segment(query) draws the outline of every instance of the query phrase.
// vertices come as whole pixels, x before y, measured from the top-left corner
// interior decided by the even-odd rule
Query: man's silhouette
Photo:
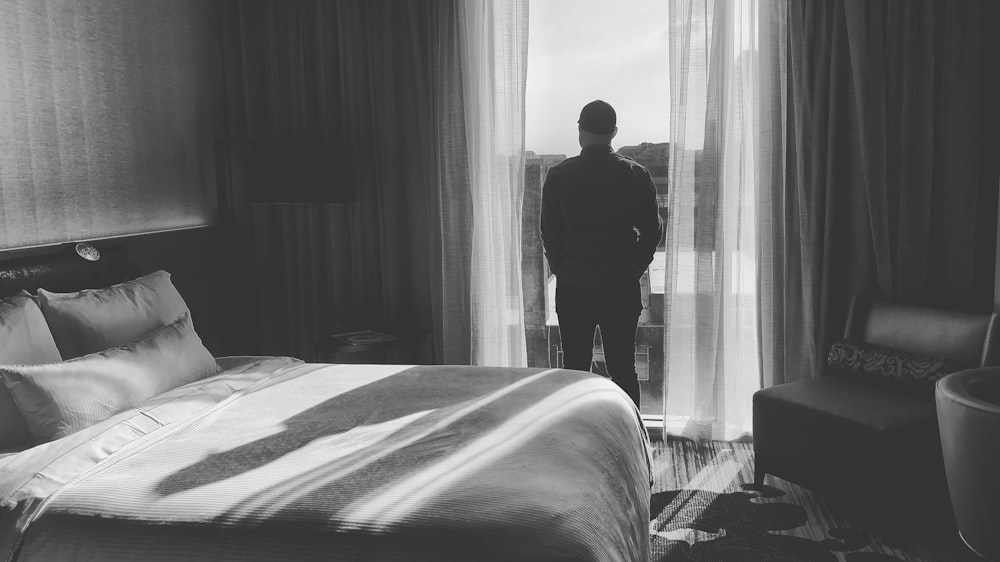
[[[542,190],[541,237],[550,269],[557,276],[556,303],[565,368],[590,371],[595,327],[600,325],[606,366],[611,378],[628,393],[637,406],[640,402],[638,378],[635,368],[635,333],[642,308],[639,280],[651,262],[662,232],[657,205],[655,187],[647,170],[635,161],[614,152],[610,143],[617,133],[616,112],[608,103],[598,100],[583,106],[578,123],[581,154],[566,160],[549,170]]]

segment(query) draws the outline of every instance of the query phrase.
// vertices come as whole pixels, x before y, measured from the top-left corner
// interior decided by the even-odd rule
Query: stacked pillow
[[[161,271],[107,288],[68,293],[54,293],[40,289],[36,300],[24,293],[0,302],[0,425],[0,450],[16,449],[62,437],[99,422],[160,393],[219,372],[217,364],[195,332],[187,306],[170,281],[168,272]]]
[[[34,300],[27,293],[23,292],[15,296],[0,301],[0,364],[34,364],[57,363],[62,360],[42,312]],[[5,386],[0,385],[0,451],[25,447],[31,443],[32,439],[30,432],[13,399]]]
[[[73,293],[53,293],[40,288],[37,292],[39,304],[63,359],[71,359],[129,342],[156,328],[169,324],[189,310],[171,281],[169,272],[158,271],[140,278],[101,289],[85,290]]]

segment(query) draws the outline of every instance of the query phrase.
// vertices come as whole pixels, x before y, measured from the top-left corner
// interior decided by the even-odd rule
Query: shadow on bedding
[[[268,465],[319,440],[325,440],[324,458],[317,465],[275,474],[261,473],[259,493],[245,496],[248,510],[272,509],[294,497],[301,498],[334,481],[337,489],[324,491],[324,500],[346,505],[377,484],[382,485],[442,459],[469,441],[469,435],[484,435],[507,420],[586,375],[572,371],[514,370],[491,368],[424,366],[415,367],[330,398],[282,421],[282,431],[223,452],[209,454],[204,459],[167,476],[154,488],[157,495],[166,496],[225,480]],[[376,431],[357,439],[358,428],[388,428],[384,435]]]

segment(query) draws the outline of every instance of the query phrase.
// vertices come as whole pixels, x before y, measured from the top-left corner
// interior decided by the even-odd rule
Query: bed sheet
[[[170,392],[87,430],[0,460],[0,540],[8,560],[277,560],[588,560],[637,562],[647,560],[650,478],[648,437],[629,398],[608,379],[579,371],[456,366],[353,365],[306,364],[282,357],[240,360],[218,376]]]

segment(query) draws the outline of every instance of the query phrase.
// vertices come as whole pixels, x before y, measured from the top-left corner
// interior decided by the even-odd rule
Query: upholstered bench
[[[755,483],[762,484],[767,473],[820,491],[835,492],[855,505],[892,514],[925,514],[947,508],[947,491],[934,397],[934,383],[948,373],[967,368],[997,364],[996,314],[974,314],[899,304],[856,296],[851,302],[844,340],[834,344],[825,371],[812,379],[779,385],[758,391],[753,396]]]

